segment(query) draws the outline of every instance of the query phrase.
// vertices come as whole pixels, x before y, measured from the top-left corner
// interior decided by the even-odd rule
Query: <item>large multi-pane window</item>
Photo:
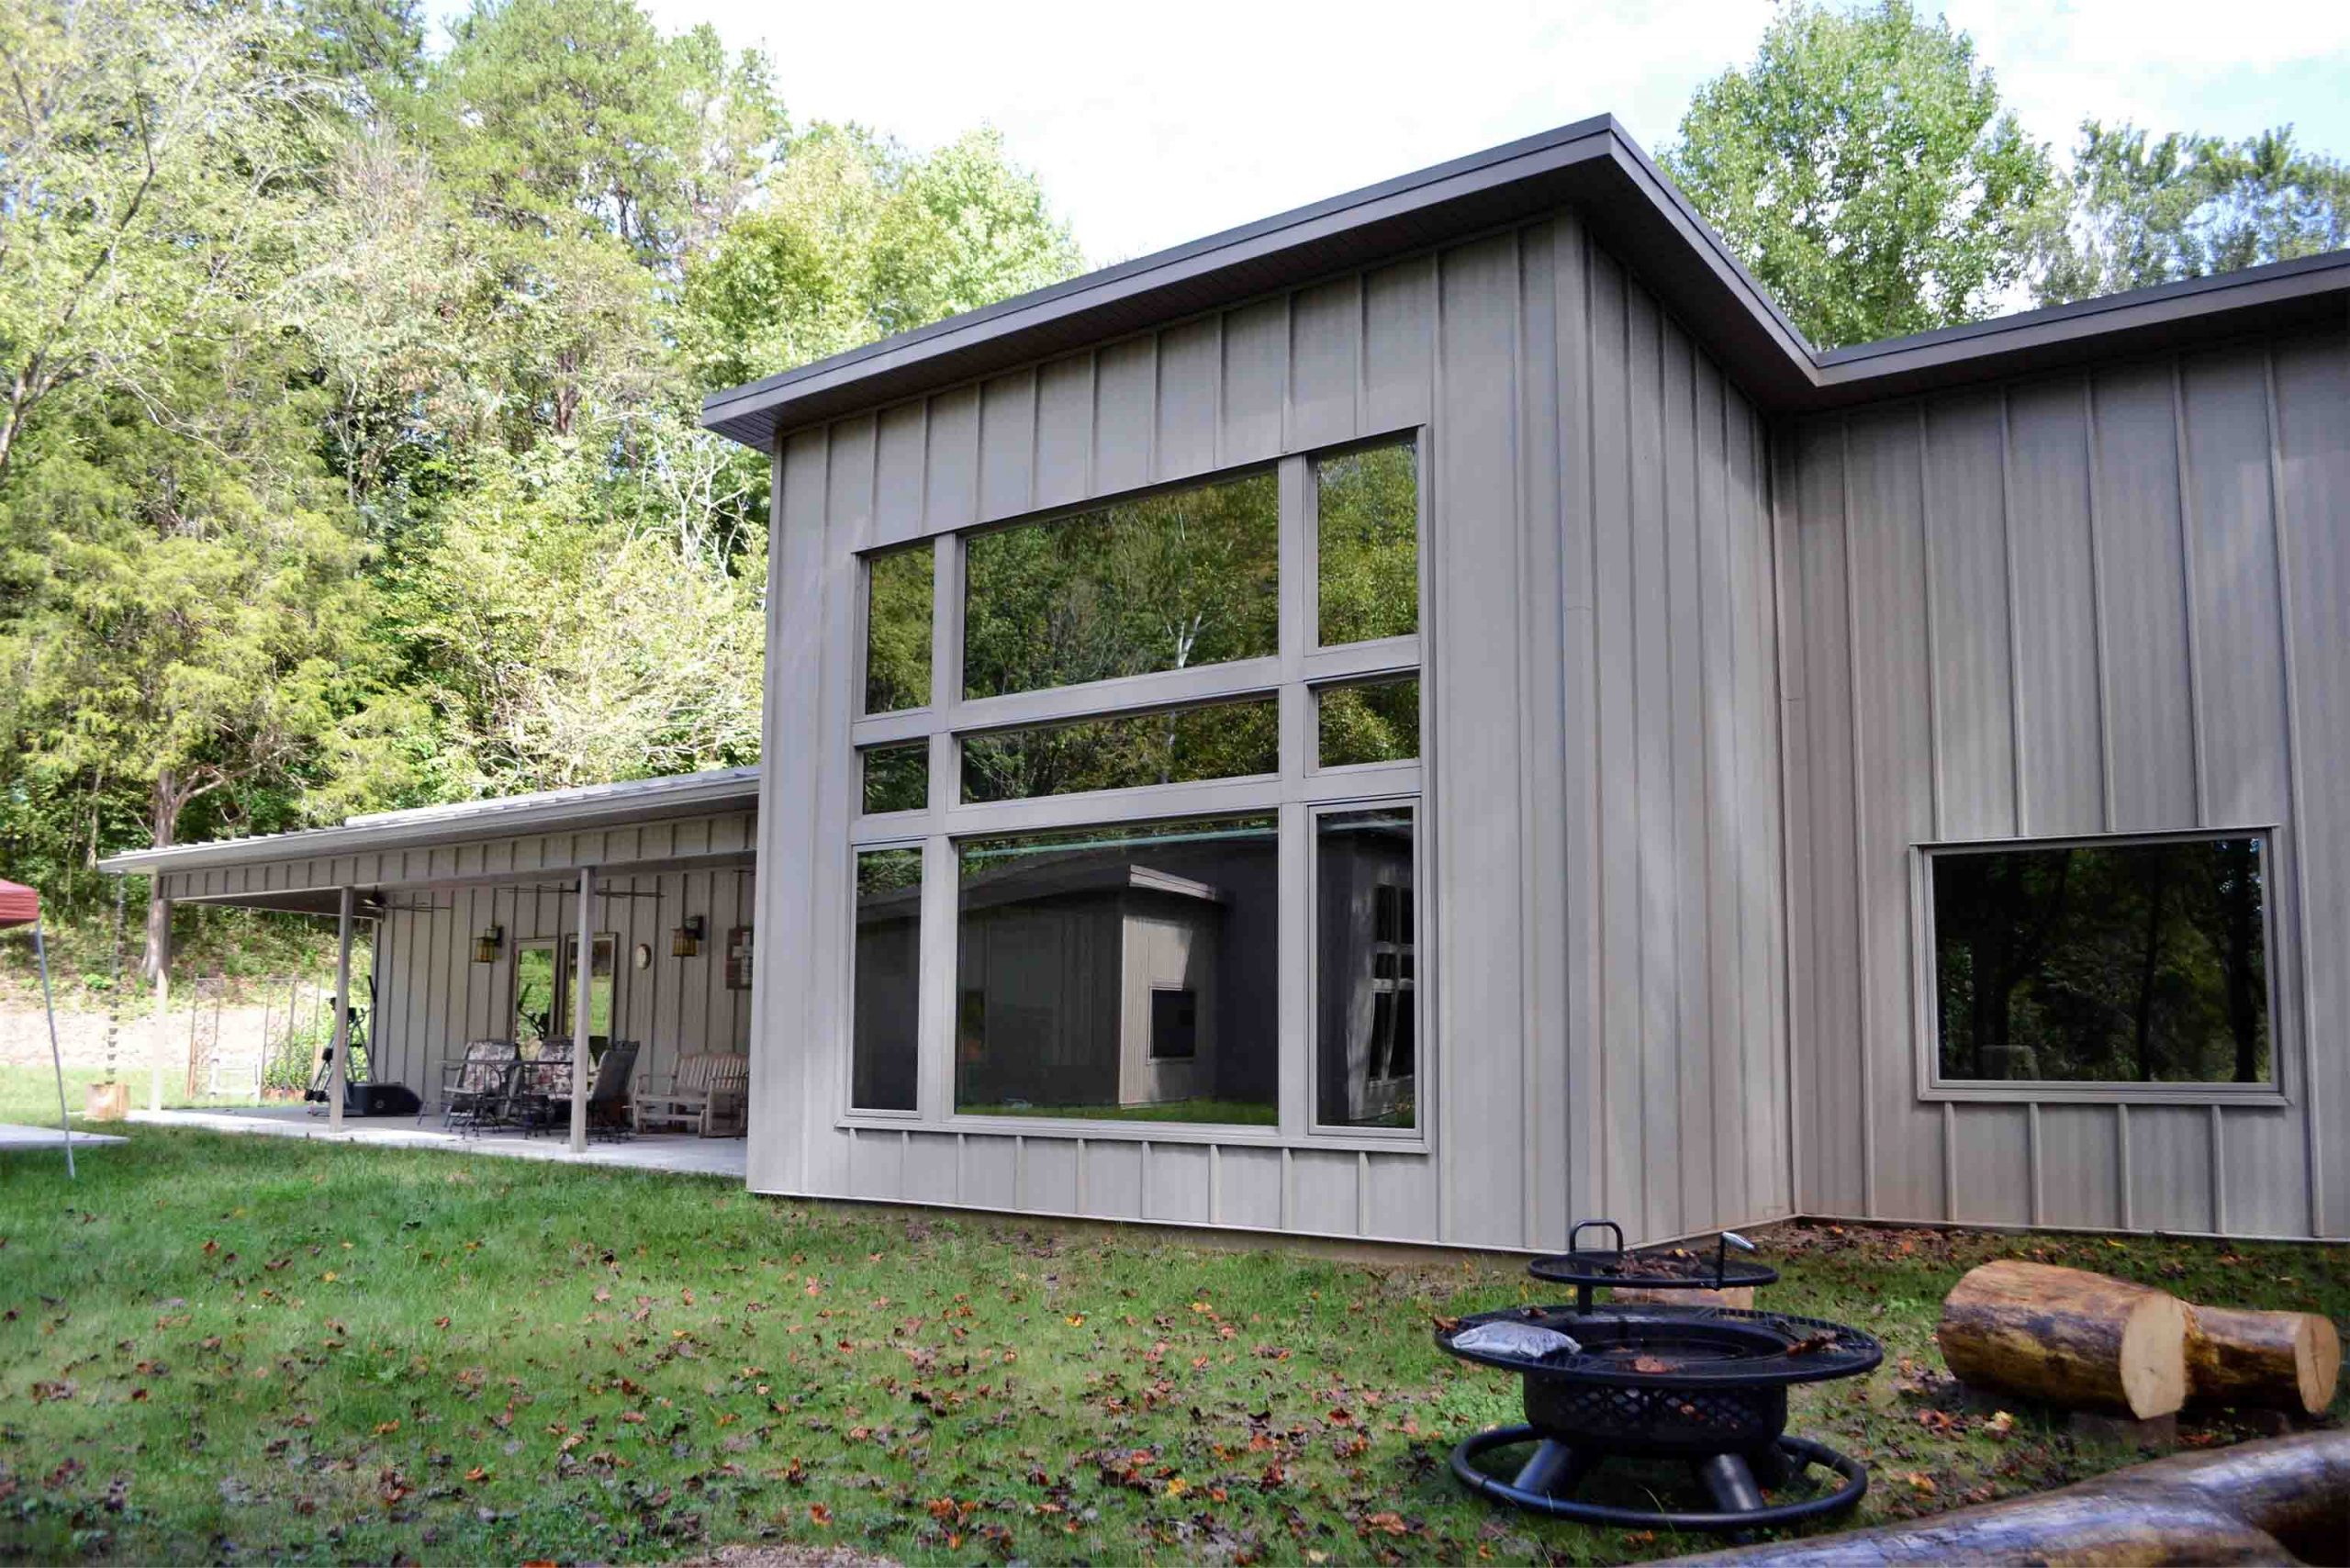
[[[1008,1119],[1024,1128],[1223,1126],[1237,1137],[1414,1138],[1425,1126],[1427,1036],[1419,932],[1422,503],[1416,437],[1369,442],[867,555],[863,707],[854,735],[863,789],[856,841],[849,1113],[948,1125],[957,1118]]]
[[[1939,1078],[1946,1083],[2274,1084],[2268,976],[2269,841],[2264,834],[1964,846],[1929,854]]]

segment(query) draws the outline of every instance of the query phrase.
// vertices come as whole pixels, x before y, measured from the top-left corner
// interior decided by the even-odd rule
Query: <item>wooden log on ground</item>
[[[2176,1413],[2187,1397],[2186,1314],[2180,1303],[2165,1292],[2082,1271],[2003,1259],[1980,1266],[1964,1276],[1947,1296],[1936,1337],[1951,1371],[1964,1383],[2022,1395],[2068,1408],[2100,1409],[2143,1419]]]
[[[2204,1404],[2278,1408],[2311,1417],[2323,1412],[2333,1400],[2342,1358],[2340,1338],[2331,1320],[2311,1313],[2235,1309],[2190,1305],[2187,1308],[2186,1354],[2190,1399]]]
[[[1682,1561],[1716,1563],[1769,1562],[1777,1568],[1883,1568],[1891,1564],[1998,1562],[2069,1564],[2343,1562],[2350,1552],[2350,1431],[2322,1431],[2165,1458],[2062,1489],[1861,1531],[1775,1541]]]

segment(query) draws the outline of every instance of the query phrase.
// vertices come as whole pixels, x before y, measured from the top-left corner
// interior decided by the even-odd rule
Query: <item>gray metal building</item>
[[[649,927],[723,890],[755,934],[755,987],[739,1036],[705,970],[673,984],[699,1049],[745,1044],[752,1058],[749,1184],[755,1191],[1496,1248],[1556,1249],[1575,1218],[1610,1215],[1646,1239],[1801,1215],[2342,1238],[2350,1228],[2350,254],[2340,253],[1834,353],[1815,353],[1613,121],[1602,118],[1406,176],[710,397],[704,422],[774,459],[765,760],[755,785],[533,808],[569,832],[520,844],[494,815],[404,823],[398,862],[338,858],[341,830],[120,857],[184,897],[297,902],[352,883],[388,921],[548,867],[597,890],[651,890]],[[380,984],[415,994],[417,1082],[498,1011],[453,991],[475,913],[391,941]]]

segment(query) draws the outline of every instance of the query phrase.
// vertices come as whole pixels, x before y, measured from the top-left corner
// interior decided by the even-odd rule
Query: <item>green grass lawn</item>
[[[755,1198],[724,1182],[431,1152],[395,1152],[132,1126],[129,1144],[90,1151],[72,1186],[54,1154],[0,1155],[0,1559],[654,1560],[753,1540],[856,1547],[912,1561],[1369,1560],[1611,1561],[1665,1554],[1696,1541],[1524,1518],[1467,1498],[1443,1468],[1452,1442],[1516,1413],[1515,1386],[1432,1350],[1429,1318],[1531,1298],[1536,1289],[1509,1260],[1375,1267],[1290,1252],[1202,1249],[1145,1233]],[[1965,1265],[2010,1251],[2158,1281],[2195,1299],[2350,1310],[2343,1259],[2322,1249],[1785,1228],[1763,1238],[1786,1274],[1771,1305],[1856,1321],[1887,1341],[1888,1365],[1867,1382],[1797,1391],[1796,1427],[1856,1453],[1875,1469],[1865,1523],[2059,1484],[2136,1456],[2025,1409],[2009,1425],[1954,1396],[1930,1343],[1939,1298]],[[2226,1422],[2189,1427],[2194,1443],[2243,1435]]]

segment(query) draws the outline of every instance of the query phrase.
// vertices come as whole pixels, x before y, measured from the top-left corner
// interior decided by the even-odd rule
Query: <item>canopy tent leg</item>
[[[339,890],[336,997],[328,1090],[329,1131],[340,1135],[343,1130],[346,1085],[348,1081],[348,1054],[351,1039],[350,977],[353,925],[354,889],[347,884]]]
[[[582,868],[579,879],[576,974],[572,1037],[573,1064],[570,1122],[570,1148],[573,1153],[583,1153],[587,1147],[587,1126],[591,1057],[588,1043],[592,1022],[591,1011],[594,913],[593,868]]]
[[[76,1179],[70,1121],[62,1076],[62,1058],[55,1021],[53,996],[46,958],[43,923],[37,914],[34,934],[35,950],[41,980],[59,1100],[61,1129],[64,1140],[65,1157],[70,1180]]]

